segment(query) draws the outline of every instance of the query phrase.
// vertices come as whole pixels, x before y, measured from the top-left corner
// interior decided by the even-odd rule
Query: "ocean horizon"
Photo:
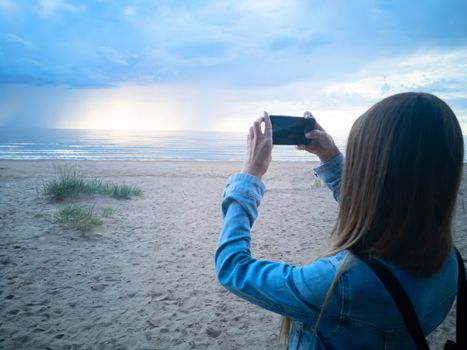
[[[50,160],[54,159],[73,160],[132,160],[137,161],[154,160],[227,161],[243,161],[246,149],[246,133],[232,132],[198,131],[193,132],[189,131],[119,130],[81,129],[23,128],[21,129],[0,129],[0,160]],[[275,145],[273,151],[273,161],[319,161],[316,156],[307,152],[298,150],[293,146],[279,146]],[[337,146],[344,154],[345,150],[346,137],[334,137]],[[467,149],[464,153],[464,163],[467,163]],[[467,136],[464,134],[464,148],[467,143]]]

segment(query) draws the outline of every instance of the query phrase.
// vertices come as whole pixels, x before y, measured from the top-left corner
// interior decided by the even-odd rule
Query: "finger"
[[[321,137],[321,136],[326,133],[324,131],[315,129],[316,130],[312,130],[304,134],[307,139],[316,139]]]
[[[258,137],[262,134],[261,129],[261,123],[260,119],[262,118],[260,118],[254,122],[253,125],[254,133],[254,137]]]
[[[272,127],[271,120],[269,115],[265,110],[263,118],[265,123],[265,134],[266,136],[271,138],[272,140]]]
[[[250,140],[252,139],[254,135],[254,131],[253,127],[250,127],[249,130],[248,139]]]
[[[256,121],[257,122],[261,124],[263,121],[264,123],[264,116],[259,117]]]
[[[303,113],[305,118],[310,118],[308,117],[314,118],[314,117],[311,112],[307,111]],[[316,117],[315,119],[315,129],[316,129],[320,130],[325,131],[322,127],[316,120]]]
[[[256,131],[257,133],[257,135],[263,135],[263,131],[262,130],[261,125],[265,120],[264,116],[260,117],[254,122],[257,123],[258,123],[259,127]]]

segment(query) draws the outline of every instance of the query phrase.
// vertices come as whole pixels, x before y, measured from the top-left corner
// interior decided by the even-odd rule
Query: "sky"
[[[433,1],[429,0],[391,1],[361,0],[351,1],[235,0],[138,1],[0,0],[0,127],[45,127],[68,128],[243,131],[265,110],[272,114],[301,115],[308,109],[329,132],[344,136],[358,116],[382,98],[404,91],[421,91],[433,93],[445,100],[458,116],[463,132],[467,135],[467,1]]]

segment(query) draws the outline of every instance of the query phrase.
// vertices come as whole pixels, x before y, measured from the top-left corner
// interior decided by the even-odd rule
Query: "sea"
[[[200,161],[240,161],[244,159],[246,148],[246,133],[216,132],[165,131],[143,130],[96,130],[74,129],[47,129],[0,129],[0,159],[7,160],[37,160],[54,159],[77,160],[122,160],[143,161],[147,160]],[[293,146],[277,146],[273,148],[273,161],[318,161],[315,155],[297,149]],[[345,152],[346,137],[333,137],[340,151]],[[467,145],[467,136],[464,136],[464,145]],[[467,162],[467,151],[463,162]]]

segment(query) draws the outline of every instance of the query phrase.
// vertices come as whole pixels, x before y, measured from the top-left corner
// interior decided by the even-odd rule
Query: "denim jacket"
[[[253,259],[250,253],[250,230],[258,214],[258,208],[265,191],[265,185],[256,177],[241,173],[230,176],[225,188],[221,207],[224,218],[224,223],[219,239],[215,259],[216,274],[219,282],[230,291],[245,300],[271,311],[292,318],[292,324],[288,345],[289,349],[412,349],[415,345],[393,300],[377,277],[366,265],[347,251],[342,251],[333,256],[322,258],[304,266],[294,266],[286,263]],[[457,290],[457,264],[454,249],[441,271],[429,277],[414,276],[400,269],[389,261],[381,260],[393,273],[401,283],[411,299],[425,334],[429,334],[443,321],[452,306]],[[338,200],[344,157],[340,154],[328,163],[322,164],[314,170],[333,192],[334,198]],[[313,331],[323,301],[336,273],[345,258],[349,262],[334,288],[326,307],[317,332]]]

